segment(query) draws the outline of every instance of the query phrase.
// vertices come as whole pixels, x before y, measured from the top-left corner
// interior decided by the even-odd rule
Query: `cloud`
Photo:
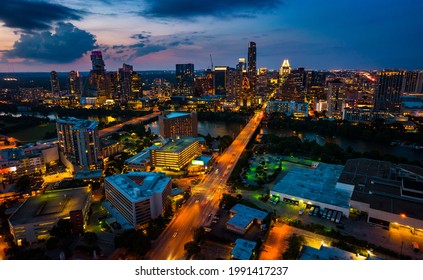
[[[141,33],[132,35],[130,38],[135,39],[139,39],[137,40],[144,41],[142,40],[148,41],[151,36],[151,32],[142,31],[144,32]]]
[[[167,50],[173,48],[184,46],[190,46],[194,45],[195,40],[202,36],[195,32],[189,35],[185,34],[174,34],[170,35],[154,36],[149,32],[144,31],[140,33],[130,36],[131,39],[135,39],[139,42],[133,44],[125,45],[115,45],[110,47],[106,47],[108,51],[106,52],[108,57],[128,61],[151,54]]]
[[[80,20],[85,12],[73,9],[57,4],[40,1],[16,0],[2,0],[0,7],[0,22],[2,21],[6,27],[21,29],[25,31],[42,30],[50,29],[53,23],[66,20]]]
[[[257,14],[268,13],[282,4],[283,4],[283,0],[263,0],[259,1],[255,0],[238,0],[229,2],[226,0],[206,0],[202,1],[194,0],[162,0],[160,1],[149,1],[144,4],[148,7],[139,14],[143,16],[155,18],[172,18],[185,20],[203,16],[224,17],[222,18],[235,17],[244,17],[253,16]]]
[[[3,51],[4,53],[4,58],[22,58],[26,60],[32,60],[47,63],[56,63],[63,64],[75,61],[81,57],[87,52],[96,48],[96,39],[94,35],[84,30],[79,29],[72,24],[60,22],[55,29],[54,34],[48,31],[36,32],[29,34],[22,34],[19,40],[15,42],[12,50]]]

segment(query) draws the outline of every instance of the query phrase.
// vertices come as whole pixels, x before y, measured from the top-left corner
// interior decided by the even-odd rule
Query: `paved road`
[[[211,217],[218,212],[218,205],[223,193],[228,189],[226,184],[235,165],[257,128],[263,117],[263,112],[258,112],[255,115],[239,134],[229,147],[218,157],[214,168],[195,189],[195,193],[191,198],[187,200],[186,204],[177,214],[168,226],[155,242],[153,242],[152,248],[147,256],[148,259],[158,260],[169,259],[185,259],[184,244],[193,239],[193,231],[199,227],[204,226],[209,226],[211,222]]]
[[[103,129],[99,131],[99,137],[104,137],[112,134],[120,130],[123,126],[133,124],[131,125],[137,124],[142,122],[147,121],[161,114],[161,112],[153,112],[153,113],[140,117],[132,119],[128,121]]]

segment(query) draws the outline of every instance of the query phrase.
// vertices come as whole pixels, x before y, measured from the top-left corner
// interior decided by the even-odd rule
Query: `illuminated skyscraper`
[[[227,81],[227,74],[229,67],[225,66],[215,66],[214,69],[214,83],[215,95],[226,95],[227,93],[226,83]]]
[[[91,56],[92,65],[92,69],[89,76],[88,83],[89,90],[88,94],[91,96],[97,96],[99,104],[103,104],[105,100],[111,98],[110,93],[110,82],[107,80],[105,66],[101,51],[92,51]]]
[[[288,59],[284,59],[283,64],[282,62],[279,72],[280,79],[281,78],[285,77],[291,73],[291,69],[292,70],[289,62]]]
[[[344,103],[346,91],[344,83],[340,80],[338,79],[334,79],[336,80],[330,81],[328,83],[327,104],[328,108],[328,116],[340,119],[342,115],[342,111],[345,105]]]
[[[248,51],[248,75],[250,82],[250,88],[253,94],[255,94],[257,77],[257,62],[256,58],[257,54],[256,49],[256,43],[254,42],[249,42]]]
[[[79,72],[73,70],[69,72],[68,77],[68,94],[72,96],[74,96],[78,98],[81,97],[82,93],[82,78]]]
[[[405,75],[404,71],[384,71],[377,72],[377,86],[375,90],[374,99],[374,109],[376,112],[380,112],[399,113],[401,106],[401,96],[403,87],[404,75]]]
[[[121,100],[131,100],[136,99],[142,97],[142,86],[141,75],[134,71],[132,65],[124,64],[123,63],[123,67],[118,70],[119,89],[119,93]]]
[[[91,56],[92,66],[92,70],[95,71],[105,71],[105,64],[102,55],[101,51],[92,51]]]
[[[60,93],[59,79],[56,71],[51,71],[50,77],[51,89],[52,93],[55,95],[59,95]]]
[[[61,119],[57,119],[56,123],[59,145],[59,150],[62,161],[67,167],[73,169],[74,171],[98,169],[101,163],[100,156],[99,141],[98,126],[98,122],[94,121],[77,119],[75,118],[65,118]],[[72,166],[69,165],[70,162]]]
[[[179,95],[187,96],[191,96],[193,95],[194,85],[194,64],[190,63],[186,64],[176,64],[176,80],[177,78],[176,93]]]

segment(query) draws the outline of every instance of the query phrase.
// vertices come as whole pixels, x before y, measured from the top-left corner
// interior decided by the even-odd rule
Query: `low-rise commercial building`
[[[231,231],[242,235],[246,233],[253,224],[255,222],[260,225],[262,224],[264,219],[267,217],[268,213],[260,210],[256,209],[240,204],[236,204],[235,206],[230,209],[230,214],[233,216],[228,220],[226,224],[226,228]]]
[[[252,259],[253,253],[255,248],[257,244],[258,243],[250,241],[243,239],[239,238],[235,241],[235,245],[231,252],[231,259],[238,260],[248,260]]]
[[[287,175],[280,180],[270,192],[271,196],[278,196],[280,201],[298,201],[300,204],[305,203],[320,207],[320,209],[329,209],[342,212],[344,216],[348,217],[350,208],[350,200],[354,187],[348,186],[338,183],[338,180],[345,166],[319,163],[314,168],[300,167],[295,167],[289,171]]]
[[[141,152],[135,155],[128,159],[124,162],[126,168],[130,171],[139,171],[141,172],[146,171],[150,171],[152,165],[151,160],[151,151],[159,148],[159,146],[154,145],[145,149]]]
[[[404,165],[395,165],[390,162],[362,158],[348,160],[338,182],[349,188],[354,188],[350,203],[353,210],[367,213],[367,221],[376,224],[386,227],[397,227],[401,226],[410,228],[412,232],[417,231],[423,231],[423,182],[422,177],[423,169],[416,166]]]
[[[57,222],[61,219],[70,219],[74,233],[82,233],[86,222],[88,218],[88,213],[91,202],[91,188],[87,187],[79,188],[51,191],[46,191],[43,195],[31,197],[26,200],[9,219],[10,232],[13,236],[16,243],[21,244],[24,240],[28,242],[34,242],[48,238],[50,231]]]
[[[151,220],[163,214],[166,205],[169,201],[172,186],[171,179],[163,173],[149,172],[130,172],[125,174],[119,174],[111,176],[105,178],[105,192],[106,198],[115,209],[135,228],[145,225]]]
[[[200,144],[198,139],[193,137],[185,137],[180,139],[173,142],[169,142],[160,148],[159,149],[151,150],[151,159],[153,166],[161,168],[167,170],[179,171],[186,167],[191,161],[201,154],[201,149]]]

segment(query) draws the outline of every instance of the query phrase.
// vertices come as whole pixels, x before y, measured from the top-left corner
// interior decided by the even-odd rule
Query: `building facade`
[[[171,178],[162,173],[150,172],[130,172],[125,174],[119,174],[111,176],[105,178],[105,190],[106,198],[128,222],[135,228],[145,225],[151,220],[163,215],[166,204],[169,203],[169,197],[171,193],[172,185]]]
[[[98,122],[94,121],[77,119],[75,118],[64,118],[62,119],[57,119],[56,124],[58,139],[59,150],[62,161],[67,167],[72,169],[73,171],[98,169],[101,164],[101,160],[98,127]],[[72,166],[69,165],[70,162]]]
[[[176,64],[176,78],[177,82],[176,89],[176,93],[179,95],[187,96],[191,96],[193,95],[194,87],[194,64],[190,63],[186,64]]]
[[[375,90],[374,99],[374,110],[379,111],[393,113],[399,113],[401,106],[401,98],[403,86],[404,76],[404,71],[381,71],[377,73],[377,86]]]
[[[185,137],[180,139],[173,142],[169,142],[159,149],[151,150],[151,161],[153,166],[161,168],[165,170],[181,171],[184,168],[189,164],[190,164],[192,160],[201,155],[201,148],[200,143],[198,139],[193,137]]]
[[[169,138],[176,139],[180,137],[190,136],[197,137],[198,133],[197,129],[198,129],[197,113],[195,112],[188,113],[184,112],[172,112],[168,113],[164,112],[163,115],[159,115],[159,123],[160,135],[165,139]]]
[[[79,188],[50,191],[44,193],[43,195],[30,197],[10,216],[9,221],[10,231],[14,238],[15,242],[19,245],[24,241],[31,242],[35,242],[39,240],[44,240],[48,238],[53,227],[61,219],[70,219],[72,227],[74,233],[80,233],[87,221],[89,209],[91,204],[91,188],[87,187]]]

